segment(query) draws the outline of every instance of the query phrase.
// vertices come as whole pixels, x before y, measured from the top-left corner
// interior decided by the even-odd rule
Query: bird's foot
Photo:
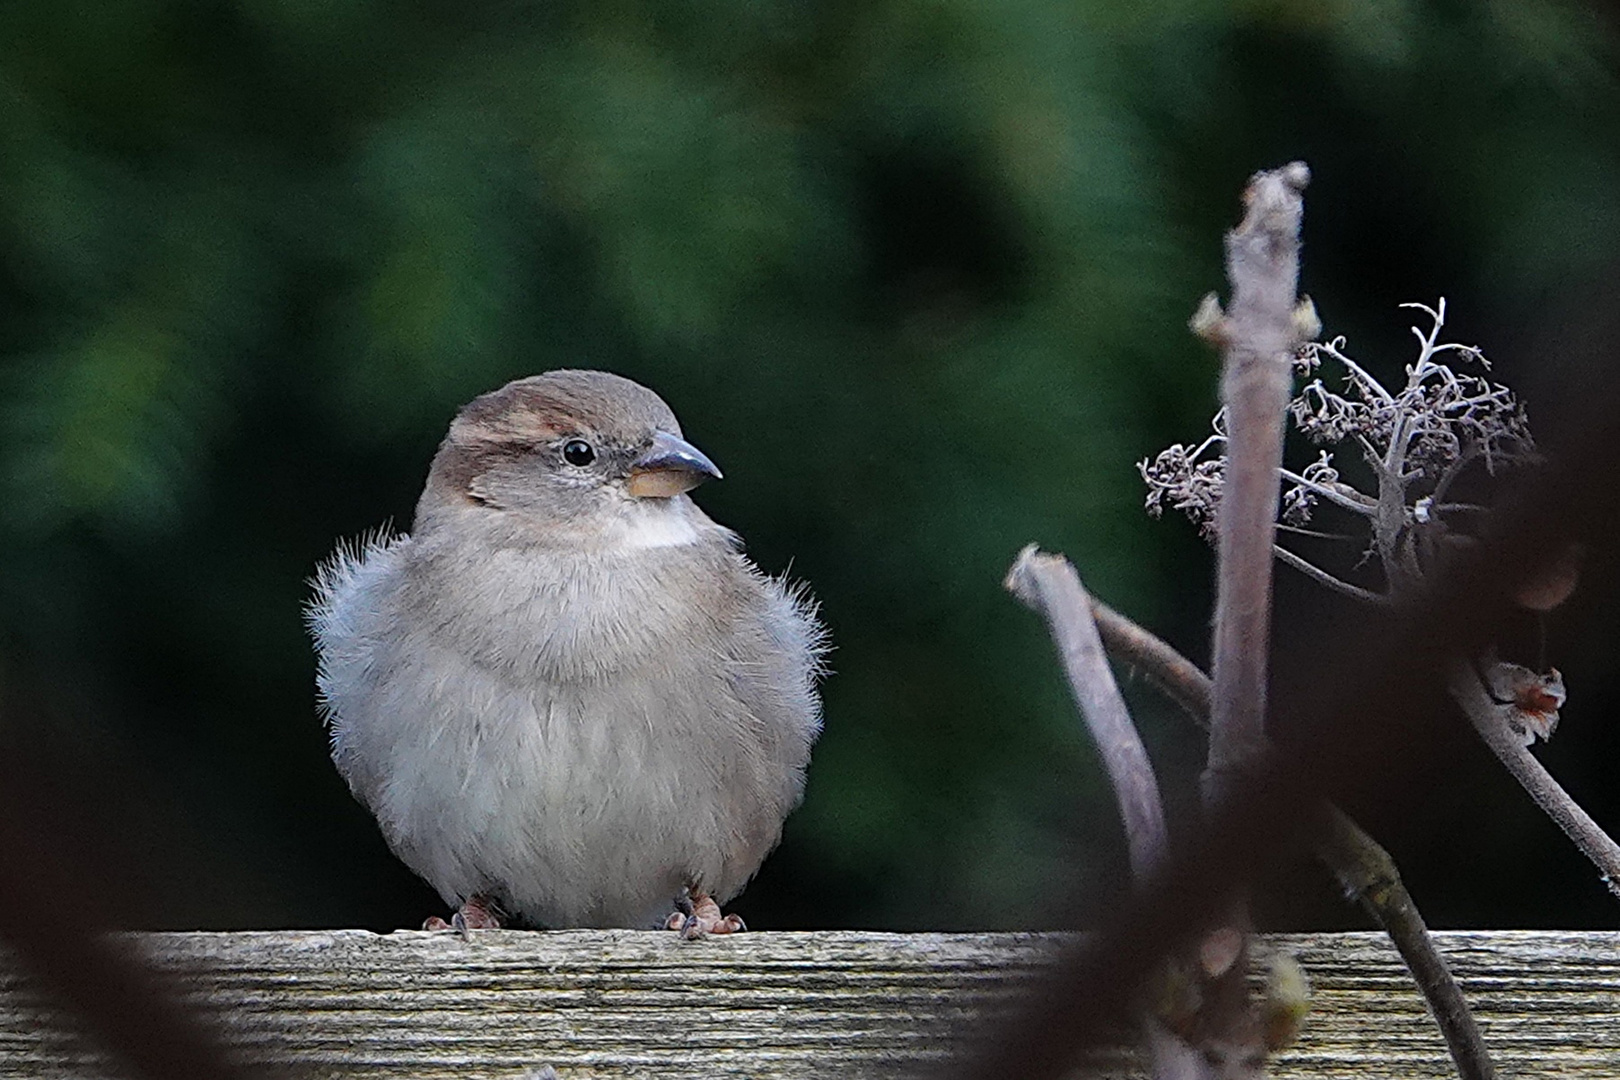
[[[678,931],[684,940],[694,940],[712,934],[727,934],[745,931],[747,926],[737,914],[723,915],[717,902],[705,893],[687,890],[675,899],[676,910],[666,919],[665,929]]]
[[[465,940],[471,930],[498,929],[502,927],[502,917],[498,906],[487,896],[475,895],[468,898],[454,914],[448,922],[441,917],[433,916],[424,921],[422,929],[432,931],[453,929]]]

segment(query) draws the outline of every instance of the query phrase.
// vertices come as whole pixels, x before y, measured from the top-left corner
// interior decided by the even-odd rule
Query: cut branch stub
[[[1139,882],[1166,859],[1168,841],[1160,794],[1150,761],[1114,680],[1092,613],[1092,603],[1071,563],[1060,555],[1042,553],[1032,544],[1022,549],[1003,583],[1010,593],[1045,619],[1058,652],[1072,693],[1102,759],[1118,801],[1128,843],[1133,876]]]

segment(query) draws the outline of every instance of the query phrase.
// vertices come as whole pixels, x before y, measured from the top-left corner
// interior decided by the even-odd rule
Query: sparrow
[[[673,412],[656,393],[628,379],[601,371],[560,370],[514,381],[461,408],[432,461],[409,534],[378,533],[340,547],[317,571],[308,617],[318,653],[318,695],[337,769],[377,821],[392,852],[440,893],[459,927],[670,927],[691,936],[743,928],[719,907],[739,893],[779,840],[784,820],[801,799],[808,760],[822,723],[818,689],[827,636],[804,589],[763,573],[743,554],[738,536],[700,511],[687,492],[722,472],[683,435]]]

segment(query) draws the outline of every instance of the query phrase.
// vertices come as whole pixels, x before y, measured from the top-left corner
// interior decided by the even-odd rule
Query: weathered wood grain
[[[692,943],[655,932],[478,933],[467,943],[448,933],[299,932],[131,935],[131,945],[182,977],[193,1001],[218,1019],[227,1038],[248,1060],[290,1067],[290,1075],[329,1078],[515,1078],[550,1064],[561,1078],[909,1077],[1018,998],[1021,977],[1043,968],[1060,937],[1030,934],[753,933]],[[1620,1078],[1620,933],[1452,932],[1439,935],[1505,1075],[1519,1077]],[[1314,982],[1313,1011],[1300,1044],[1274,1063],[1278,1077],[1442,1077],[1452,1075],[1444,1047],[1390,945],[1377,933],[1273,937],[1299,955]],[[9,963],[0,961],[0,1077],[115,1077],[117,1073]],[[1134,1055],[1120,1048],[1095,1056],[1086,1075],[1134,1076]]]

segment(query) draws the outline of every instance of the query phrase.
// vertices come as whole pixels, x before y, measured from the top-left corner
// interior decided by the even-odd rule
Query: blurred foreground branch
[[[250,1071],[229,1061],[214,1033],[187,1007],[174,980],[150,969],[125,941],[109,933],[120,888],[106,866],[79,859],[76,852],[112,838],[87,835],[95,826],[66,811],[48,769],[21,748],[11,747],[0,765],[0,908],[7,916],[0,924],[0,936],[40,984],[74,1009],[86,1027],[116,1054],[127,1076],[141,1080],[249,1080]]]
[[[1391,939],[1411,973],[1441,1031],[1462,1080],[1490,1080],[1497,1074],[1480,1032],[1460,988],[1433,939],[1391,856],[1347,814],[1324,799],[1317,808],[1321,824],[1312,840],[1318,858]],[[1137,668],[1207,731],[1211,684],[1207,676],[1169,644],[1105,604],[1093,599],[1091,612],[1105,647],[1117,660]]]

